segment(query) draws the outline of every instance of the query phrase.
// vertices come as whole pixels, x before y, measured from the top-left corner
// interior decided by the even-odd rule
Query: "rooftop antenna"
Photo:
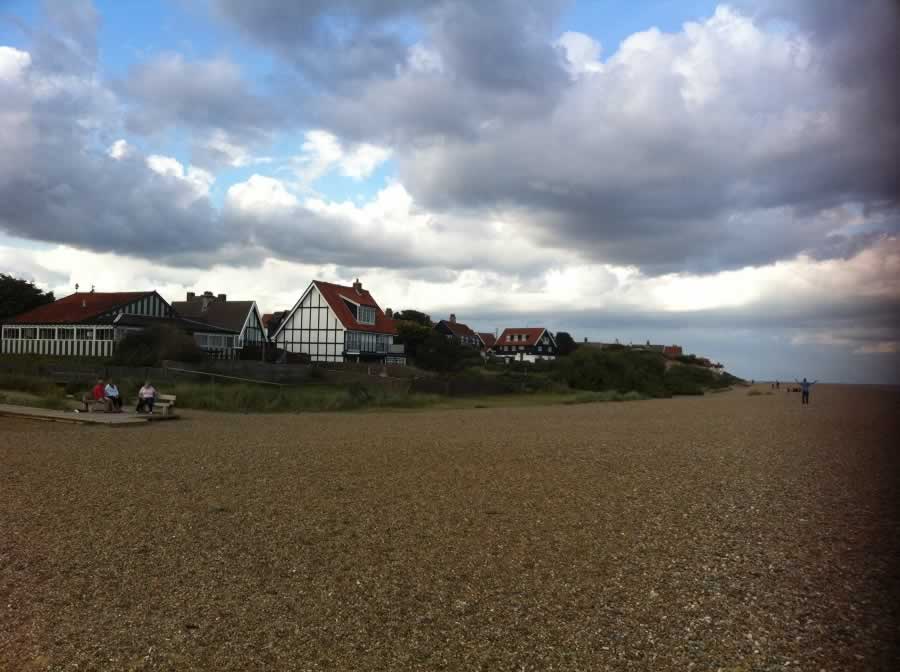
[[[95,287],[92,283],[90,293],[92,293],[93,294],[95,290]]]
[[[77,282],[75,285],[75,292],[77,293],[79,289],[79,285]]]

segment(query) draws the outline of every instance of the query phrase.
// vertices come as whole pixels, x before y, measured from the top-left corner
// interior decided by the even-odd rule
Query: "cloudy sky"
[[[156,289],[170,301],[206,289],[256,301],[265,312],[290,307],[312,278],[349,282],[358,275],[384,307],[421,309],[440,319],[451,312],[480,331],[527,324],[569,331],[577,339],[678,343],[748,378],[807,377],[846,382],[900,382],[900,93],[894,68],[900,19],[894,0],[705,1],[519,0],[172,0],[156,3],[111,0],[0,1],[0,268],[61,294],[94,284],[98,291]]]

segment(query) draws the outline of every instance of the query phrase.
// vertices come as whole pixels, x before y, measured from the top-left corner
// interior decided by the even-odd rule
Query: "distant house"
[[[481,344],[481,350],[486,354],[492,351],[497,340],[496,335],[488,332],[478,332],[478,337]]]
[[[194,335],[234,337],[233,332],[180,317],[174,309],[156,291],[105,293],[107,292],[78,292],[21,314],[6,322],[2,328],[2,353],[7,354],[37,354],[61,356],[108,357],[112,355],[118,342],[129,333],[142,330],[155,324],[168,324]]]
[[[181,317],[201,323],[211,325],[228,330],[237,335],[230,342],[230,349],[239,350],[246,346],[258,346],[269,342],[257,305],[254,301],[229,301],[224,293],[216,295],[208,291],[201,295],[197,295],[193,292],[188,292],[185,301],[172,302],[172,306]],[[199,347],[205,349],[225,350],[225,336],[196,333],[195,338]]]
[[[294,353],[307,353],[312,361],[336,362],[353,361],[369,361],[390,364],[406,364],[403,345],[393,343],[396,332],[394,320],[385,314],[368,291],[356,280],[351,287],[314,280],[279,324],[272,336],[272,341],[277,348]]]
[[[538,327],[536,328],[506,328],[500,335],[493,347],[494,354],[511,360],[532,362],[542,359],[555,359],[558,351],[554,336],[545,328]]]
[[[434,326],[435,330],[449,338],[453,339],[466,346],[477,348],[481,346],[481,342],[478,336],[468,325],[458,322],[455,314],[450,314],[449,319],[440,321]]]
[[[291,310],[276,311],[278,312],[264,314],[262,317],[262,323],[266,330],[267,336],[270,340],[277,330],[285,316],[289,314]]]
[[[681,346],[675,345],[670,345],[668,346],[664,346],[663,353],[665,357],[672,359],[676,359],[684,354]]]

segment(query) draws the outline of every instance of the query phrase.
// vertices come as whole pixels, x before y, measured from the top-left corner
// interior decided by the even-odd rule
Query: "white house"
[[[270,338],[276,347],[289,352],[308,354],[311,360],[323,362],[370,361],[391,364],[405,364],[404,347],[394,343],[396,331],[394,320],[385,314],[370,294],[357,279],[351,287],[314,280],[280,323]]]

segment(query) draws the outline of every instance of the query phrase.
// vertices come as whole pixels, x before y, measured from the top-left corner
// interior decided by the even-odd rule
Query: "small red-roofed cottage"
[[[496,335],[489,332],[478,332],[478,336],[480,343],[481,350],[485,353],[490,353],[493,349],[497,339]]]
[[[497,339],[493,347],[493,353],[497,356],[517,361],[525,361],[532,362],[543,359],[555,359],[558,352],[555,340],[551,332],[544,328],[538,327],[536,328],[506,328]]]
[[[351,287],[314,280],[293,307],[280,322],[271,339],[277,348],[294,353],[305,353],[315,362],[374,361],[389,364],[406,364],[403,345],[393,343],[397,332],[393,319],[385,315],[372,296],[357,279]]]

